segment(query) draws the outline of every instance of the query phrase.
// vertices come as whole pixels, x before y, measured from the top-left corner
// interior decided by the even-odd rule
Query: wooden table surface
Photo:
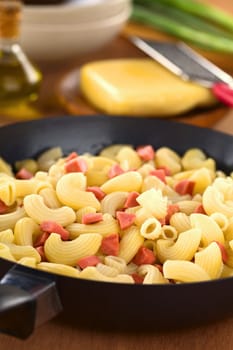
[[[87,350],[135,350],[148,349],[171,350],[176,349],[183,350],[190,349],[203,350],[207,349],[216,350],[220,349],[229,350],[233,350],[233,316],[231,319],[223,320],[211,325],[175,332],[160,333],[148,334],[144,333],[130,334],[118,332],[101,332],[94,329],[83,330],[56,320],[51,321],[37,329],[31,337],[27,340],[23,341],[4,335],[0,335],[0,350],[37,350],[41,349],[48,350],[52,349],[57,350],[78,350],[76,349]],[[79,59],[75,58],[69,61],[52,65],[51,64],[39,63],[44,75],[44,79],[41,94],[37,106],[41,117],[67,114],[67,108],[58,103],[57,95],[57,91],[53,86],[57,87],[64,75],[87,61],[104,58],[115,57],[128,57],[138,55],[135,48],[129,47],[120,35],[115,41],[99,52]],[[226,108],[221,108],[214,111],[210,111],[198,113],[180,118],[179,120],[204,126],[208,125],[215,129],[227,132],[233,134],[233,112]],[[233,58],[231,56],[202,52],[208,58],[233,75]],[[142,34],[154,38],[158,37],[166,39],[168,38],[149,29],[130,24],[124,29],[124,33]],[[233,13],[233,4],[231,0],[212,0],[211,3],[215,3],[225,8]],[[0,115],[0,122],[3,124],[17,120],[21,120],[20,116],[14,119],[5,119]]]

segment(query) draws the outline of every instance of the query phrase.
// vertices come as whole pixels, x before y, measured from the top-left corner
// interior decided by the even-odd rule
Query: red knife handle
[[[233,87],[231,87],[225,83],[215,83],[212,87],[212,91],[216,98],[220,101],[226,105],[230,107],[233,107]]]

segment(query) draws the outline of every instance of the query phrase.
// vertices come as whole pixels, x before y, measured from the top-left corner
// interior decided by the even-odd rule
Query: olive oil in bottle
[[[39,88],[42,76],[40,72],[34,67],[20,46],[20,25],[22,9],[22,5],[21,1],[15,0],[0,0],[0,114],[3,107],[3,109],[15,107],[19,104],[36,100],[38,96]]]

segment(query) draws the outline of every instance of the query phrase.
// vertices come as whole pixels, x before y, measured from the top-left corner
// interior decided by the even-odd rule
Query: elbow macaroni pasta
[[[67,242],[63,242],[59,234],[52,233],[46,241],[44,247],[46,256],[47,256],[49,261],[56,263],[73,266],[77,263],[78,260],[86,256],[92,255],[96,254],[100,246],[102,237],[100,234],[92,233],[94,234],[85,234],[81,235],[75,239]]]
[[[17,172],[23,167],[33,175],[30,179],[19,178],[13,174],[12,168],[0,157],[0,257],[32,268],[76,278],[118,283],[166,284],[205,281],[233,276],[233,176],[217,170],[215,160],[207,157],[203,151],[197,148],[189,149],[182,155],[167,147],[160,147],[150,156],[141,153],[130,145],[114,145],[104,148],[98,156],[89,154],[78,155],[75,151],[66,158],[58,146],[43,153],[37,160],[27,159],[17,162],[16,166]],[[70,168],[68,162],[76,159],[85,165],[86,170]],[[192,191],[186,190],[184,185],[191,181],[193,185]],[[109,175],[112,167],[119,170],[119,174]]]

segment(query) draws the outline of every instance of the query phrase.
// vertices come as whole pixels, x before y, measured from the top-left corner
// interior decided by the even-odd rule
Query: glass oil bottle
[[[20,29],[22,9],[22,2],[17,0],[0,0],[0,115],[5,112],[8,108],[17,110],[17,106],[37,99],[42,76],[40,72],[32,64],[20,46]]]

